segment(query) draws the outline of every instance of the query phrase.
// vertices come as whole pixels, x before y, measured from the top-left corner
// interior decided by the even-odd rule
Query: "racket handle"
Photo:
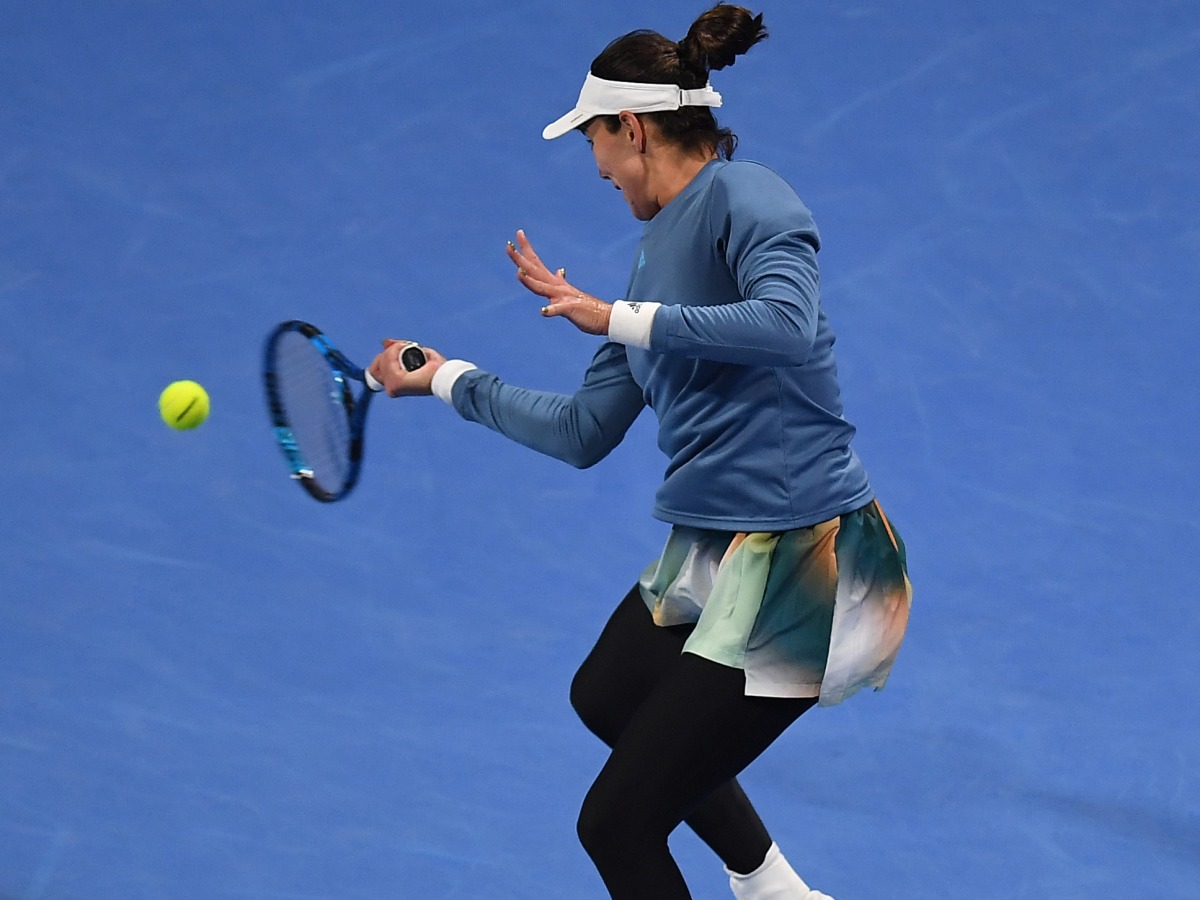
[[[427,362],[427,358],[419,346],[415,344],[410,344],[405,346],[399,355],[400,363],[406,371],[414,371],[424,366]],[[385,387],[368,370],[364,370],[364,380],[370,390],[377,392],[382,391]]]

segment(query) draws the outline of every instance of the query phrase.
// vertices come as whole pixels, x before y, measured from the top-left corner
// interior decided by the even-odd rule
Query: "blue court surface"
[[[1,0],[0,14],[0,354],[4,514],[0,532],[0,895],[7,900],[394,898],[497,900],[606,896],[573,832],[579,802],[605,755],[567,705],[568,681],[612,607],[666,538],[649,509],[663,466],[648,415],[601,465],[580,473],[462,421],[436,399],[380,401],[371,415],[362,483],[343,504],[318,505],[291,483],[268,429],[258,375],[263,337],[279,319],[308,318],[364,363],[385,336],[414,339],[531,387],[573,391],[597,341],[539,316],[502,249],[524,227],[545,259],[598,296],[620,297],[640,230],[576,136],[544,143],[540,128],[572,105],[589,62],[608,40],[639,26],[680,38],[704,5],[679,1],[378,3]],[[744,157],[766,161],[793,182],[821,225],[824,302],[837,333],[846,405],[879,496],[908,541],[916,597],[911,630],[887,690],[807,715],[745,774],[746,787],[799,872],[840,900],[1185,900],[1200,897],[1200,491],[1195,466],[1200,454],[1200,6],[1193,0],[1045,2],[763,0],[771,39],[714,79]],[[201,381],[213,396],[211,420],[195,432],[170,432],[157,417],[158,391],[180,377]],[[720,864],[691,834],[673,840],[697,898],[729,897]]]

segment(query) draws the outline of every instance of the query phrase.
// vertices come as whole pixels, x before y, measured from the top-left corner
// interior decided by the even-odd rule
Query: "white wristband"
[[[609,339],[615,342],[643,349],[649,349],[653,322],[657,310],[661,304],[652,302],[630,302],[619,300],[613,303],[608,335]]]
[[[449,405],[453,405],[452,392],[455,382],[464,374],[477,368],[473,363],[455,359],[447,361],[440,366],[432,378],[431,387],[434,395]]]

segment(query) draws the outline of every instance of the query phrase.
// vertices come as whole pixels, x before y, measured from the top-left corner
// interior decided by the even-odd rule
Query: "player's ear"
[[[635,114],[629,111],[623,111],[618,115],[622,128],[622,133],[625,138],[637,152],[641,153],[645,152],[646,144],[646,133],[643,121]]]

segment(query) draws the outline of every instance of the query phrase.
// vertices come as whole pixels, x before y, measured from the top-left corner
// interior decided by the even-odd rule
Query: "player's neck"
[[[678,154],[659,168],[659,177],[654,192],[660,209],[665,207],[688,186],[708,163],[718,158],[714,155]]]

